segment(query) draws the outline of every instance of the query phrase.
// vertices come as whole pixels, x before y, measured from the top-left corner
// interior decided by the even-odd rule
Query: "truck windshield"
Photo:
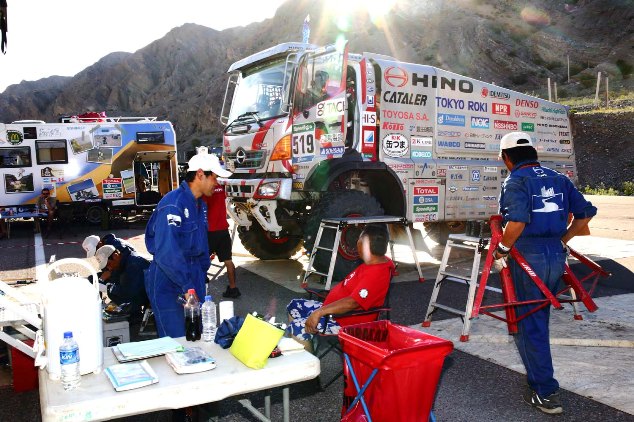
[[[246,115],[256,115],[259,120],[264,120],[284,114],[280,108],[284,79],[284,74],[285,60],[280,60],[243,72],[238,82],[234,95],[229,120],[231,122],[240,117]]]

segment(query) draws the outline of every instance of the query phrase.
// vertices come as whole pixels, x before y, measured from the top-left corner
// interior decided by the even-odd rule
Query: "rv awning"
[[[135,162],[152,162],[165,161],[169,160],[175,156],[176,152],[175,150],[170,150],[168,151],[141,151],[136,153],[134,159]]]

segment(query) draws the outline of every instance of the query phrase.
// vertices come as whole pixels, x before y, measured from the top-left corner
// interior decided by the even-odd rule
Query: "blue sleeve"
[[[574,218],[581,219],[589,218],[594,217],[597,213],[597,208],[593,206],[591,202],[587,201],[584,197],[573,184],[570,180],[566,178],[567,182],[568,192],[569,212],[573,214]]]
[[[504,222],[512,221],[515,222],[530,223],[530,207],[531,203],[527,189],[521,179],[517,178],[509,178],[504,183],[502,190],[500,205],[500,212],[504,218]]]
[[[182,226],[185,219],[182,210],[178,207],[174,205],[167,205],[155,210],[153,225],[152,229],[153,233],[152,246],[152,250],[148,249],[154,256],[154,260],[158,266],[174,284],[180,286],[183,292],[187,292],[188,289],[197,287],[192,281],[192,274],[190,270],[191,264],[185,258],[181,237]]]

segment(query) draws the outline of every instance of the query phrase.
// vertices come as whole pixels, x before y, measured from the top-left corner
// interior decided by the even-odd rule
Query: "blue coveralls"
[[[114,284],[108,289],[108,297],[118,304],[129,302],[133,305],[131,311],[133,315],[140,314],[141,309],[148,301],[144,280],[144,273],[150,265],[150,261],[139,255],[135,252],[129,252],[127,255],[122,253],[119,269],[113,273],[108,281]]]
[[[575,218],[582,219],[594,216],[598,210],[586,200],[567,177],[534,161],[526,161],[516,164],[503,184],[500,197],[500,212],[504,219],[504,225],[509,221],[526,223],[524,230],[514,245],[551,292],[555,293],[564,270],[566,255],[561,244],[561,238],[566,233],[568,214],[572,213]],[[559,384],[555,378],[549,342],[549,321],[550,307],[545,307],[519,322],[515,342],[527,372],[528,385],[540,396],[547,397],[558,390]],[[544,299],[543,295],[531,279],[514,260],[510,258],[509,265],[518,300]],[[516,307],[517,317],[533,309],[535,305]]]
[[[175,338],[185,336],[183,305],[177,302],[178,296],[186,293],[191,288],[195,289],[199,299],[204,298],[206,275],[210,262],[207,241],[207,207],[202,199],[195,199],[187,182],[183,181],[179,188],[167,194],[158,204],[148,223],[145,234],[146,248],[154,257],[145,275],[145,286],[154,314],[159,337],[168,336]]]

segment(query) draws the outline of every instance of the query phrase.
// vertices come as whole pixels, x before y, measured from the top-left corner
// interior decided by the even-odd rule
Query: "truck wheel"
[[[301,249],[303,243],[302,239],[294,237],[287,237],[273,238],[268,232],[264,231],[258,223],[254,222],[248,231],[243,227],[238,228],[238,235],[242,244],[249,253],[262,260],[284,259],[288,259]]]
[[[307,222],[304,234],[304,245],[308,253],[313,251],[314,242],[322,219],[327,218],[356,217],[383,216],[384,211],[379,203],[375,198],[360,191],[350,191],[330,192],[325,194],[317,204]],[[358,226],[348,226],[342,230],[340,245],[337,245],[338,253],[333,274],[332,281],[339,281],[345,277],[362,262],[359,258],[356,248],[356,243],[362,228]],[[327,273],[330,266],[331,252],[319,250],[315,258],[313,264],[314,269],[323,273]],[[325,230],[322,234],[320,245],[329,248],[333,246],[335,234],[334,230]]]
[[[89,207],[86,211],[85,217],[87,221],[91,224],[101,224],[106,217],[106,213],[105,209],[100,206],[94,205]]]
[[[464,233],[466,228],[465,221],[447,221],[443,222],[427,222],[423,223],[426,234],[434,241],[439,244],[444,245],[447,241],[450,234]]]

